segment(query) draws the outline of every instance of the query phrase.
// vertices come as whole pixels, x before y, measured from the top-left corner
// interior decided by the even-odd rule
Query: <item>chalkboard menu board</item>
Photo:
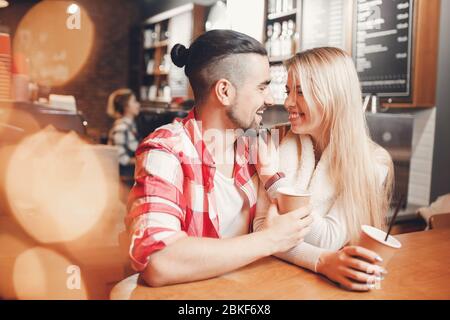
[[[345,2],[349,0],[302,0],[302,14],[301,39],[300,38],[302,51],[315,47],[328,46],[338,47],[345,50],[346,39],[345,24]]]
[[[376,94],[382,97],[409,97],[411,93],[411,61],[413,0],[356,0],[355,20],[354,48],[353,53],[363,92]]]

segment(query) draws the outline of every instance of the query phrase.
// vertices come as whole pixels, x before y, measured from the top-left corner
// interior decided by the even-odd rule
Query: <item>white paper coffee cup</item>
[[[397,239],[390,235],[386,241],[383,240],[386,238],[386,232],[371,226],[367,225],[363,225],[361,228],[361,235],[359,240],[358,245],[375,252],[384,260],[380,264],[385,267],[398,250],[402,247],[401,243]]]

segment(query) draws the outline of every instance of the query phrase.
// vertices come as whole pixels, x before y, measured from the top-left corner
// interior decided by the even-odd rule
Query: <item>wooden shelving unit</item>
[[[310,0],[292,0],[294,8],[274,12],[270,12],[274,0],[265,0],[264,41],[268,50],[272,76],[272,92],[281,94],[275,98],[277,104],[282,104],[284,100],[281,95],[284,90],[285,77],[282,73],[282,64],[296,52],[319,46],[336,46],[345,50],[350,54],[356,55],[355,47],[358,40],[354,31],[357,23],[356,10],[359,2],[352,0],[331,0],[322,2]],[[435,99],[437,75],[437,61],[440,7],[440,0],[410,0],[402,3],[403,7],[408,3],[412,4],[411,36],[412,48],[409,56],[411,68],[409,96],[405,97],[398,96],[390,97],[380,94],[381,103],[383,107],[392,108],[409,108],[432,107],[436,105]],[[274,33],[267,30],[278,24],[277,37],[280,32],[279,27],[284,22],[290,20],[295,23],[295,41],[292,54],[273,54],[269,42],[270,35]],[[335,35],[330,35],[339,31],[340,38],[338,42]],[[380,5],[388,1],[384,0],[376,5]],[[386,47],[393,46],[390,42]]]
[[[170,52],[173,46],[177,43],[182,43],[188,47],[192,39],[204,32],[204,26],[206,7],[190,3],[162,13],[147,19],[141,26],[139,33],[139,61],[138,65],[135,69],[134,89],[137,91],[139,99],[145,106],[157,106],[166,105],[170,103],[174,97],[189,99],[193,98],[193,94],[183,70],[173,65],[170,56]]]
[[[300,20],[301,12],[301,1],[295,0],[290,1],[288,7],[283,7],[289,2],[280,0],[265,0],[264,21],[264,42],[269,55],[269,60],[271,68],[271,73],[272,79],[271,88],[277,105],[282,105],[284,102],[284,90],[287,74],[284,69],[283,62],[292,57],[299,49]],[[278,1],[283,2],[283,5],[274,4]],[[274,13],[273,9],[277,10]],[[295,26],[292,28],[292,23]]]

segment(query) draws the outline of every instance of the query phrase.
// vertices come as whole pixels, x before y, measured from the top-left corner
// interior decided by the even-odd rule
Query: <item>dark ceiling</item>
[[[145,19],[161,12],[192,2],[203,5],[211,5],[218,1],[216,0],[194,0],[196,1],[188,0],[132,0],[138,2],[142,13],[142,17]]]

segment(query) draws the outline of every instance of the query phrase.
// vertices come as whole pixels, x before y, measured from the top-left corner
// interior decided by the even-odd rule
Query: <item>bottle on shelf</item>
[[[158,22],[155,26],[155,37],[156,42],[162,41],[161,40],[161,26]]]
[[[281,25],[279,22],[275,22],[273,26],[273,40],[271,41],[272,45],[271,49],[272,57],[277,57],[281,56],[281,43],[280,39],[281,33]]]
[[[281,46],[280,44],[281,49],[281,53],[280,55],[284,57],[285,56],[289,54],[290,54],[290,40],[288,36],[288,25],[287,21],[283,21],[282,24],[282,30],[280,40]]]
[[[294,0],[269,0],[268,3],[268,14],[278,14],[292,11],[294,8]]]
[[[294,0],[287,0],[286,10],[289,11],[293,10],[294,8]]]
[[[144,31],[144,48],[149,49],[147,48],[151,48],[154,44],[154,40],[155,40],[153,36],[154,32],[154,30],[152,29],[148,29]]]
[[[140,100],[143,101],[148,100],[148,93],[149,87],[147,86],[141,86],[140,91]]]
[[[169,54],[165,54],[162,59],[161,63],[159,67],[159,71],[164,73],[168,73],[170,69],[171,65],[170,61],[170,56]]]
[[[275,104],[284,104],[284,101],[286,97],[285,90],[285,86],[287,79],[287,73],[286,68],[282,65],[272,65],[270,68],[271,77],[272,81],[270,85],[270,88],[274,98],[275,102]]]
[[[171,90],[170,86],[166,83],[163,87],[163,100],[166,102],[170,102],[171,100]]]
[[[287,49],[289,55],[291,55],[295,54],[296,50],[295,32],[295,23],[291,18],[288,22],[288,28],[287,26],[288,32],[287,30],[288,41],[288,45],[289,47]]]
[[[156,28],[152,30],[151,35],[151,44],[152,46],[156,44],[154,43],[157,43],[158,39],[158,34]]]
[[[149,59],[147,63],[146,70],[147,74],[153,74],[154,72],[154,66],[155,62],[154,59]]]
[[[267,36],[266,45],[265,43],[267,53],[270,58],[272,55],[272,50],[273,32],[273,27],[272,25],[268,25],[267,28]]]
[[[268,13],[271,14],[275,13],[276,11],[276,0],[268,0]]]
[[[275,14],[278,14],[283,12],[283,5],[282,1],[284,0],[275,0]]]
[[[170,35],[168,30],[161,30],[161,37],[160,41],[164,41],[168,39],[169,39],[169,37]]]
[[[289,11],[288,6],[288,0],[282,0],[282,12],[286,12]]]
[[[156,85],[151,85],[148,91],[148,100],[154,101],[155,99],[156,101],[157,96],[157,92],[158,90]]]

